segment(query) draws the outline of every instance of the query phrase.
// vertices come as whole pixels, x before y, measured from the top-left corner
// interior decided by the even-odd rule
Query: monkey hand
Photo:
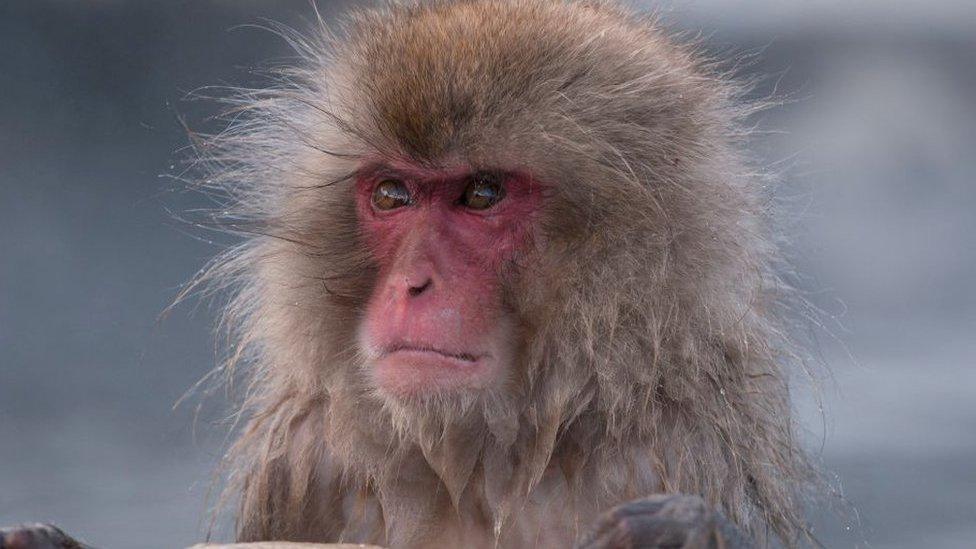
[[[8,528],[0,528],[0,549],[94,549],[89,546],[75,540],[53,525],[36,523],[34,524],[25,524]]]
[[[700,497],[683,495],[654,495],[617,506],[600,517],[591,531],[580,539],[575,549],[652,549],[656,548],[707,549],[751,549],[754,545],[739,529],[719,513],[709,508]]]

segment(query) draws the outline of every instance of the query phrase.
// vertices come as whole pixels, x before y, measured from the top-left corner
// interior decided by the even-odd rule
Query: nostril
[[[428,278],[423,284],[419,285],[413,285],[408,288],[408,293],[411,297],[415,297],[420,295],[426,291],[432,284],[432,279]]]

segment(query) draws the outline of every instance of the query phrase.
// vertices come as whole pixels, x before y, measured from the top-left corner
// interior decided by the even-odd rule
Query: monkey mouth
[[[403,343],[397,343],[387,348],[384,353],[385,357],[396,353],[405,352],[423,354],[430,354],[469,363],[474,363],[483,357],[468,353],[459,353],[451,352],[430,346],[426,345],[418,345]]]
[[[490,384],[495,372],[495,362],[489,353],[458,352],[425,344],[399,342],[383,348],[382,354],[371,364],[372,379],[383,392],[395,398],[409,398],[435,394],[442,395],[463,391],[480,389]]]

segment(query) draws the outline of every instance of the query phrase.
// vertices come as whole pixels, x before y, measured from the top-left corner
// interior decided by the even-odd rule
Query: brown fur
[[[247,424],[227,458],[231,493],[239,495],[239,540],[341,540],[407,546],[565,546],[604,509],[640,495],[663,492],[699,494],[762,541],[770,530],[786,544],[796,544],[805,530],[799,494],[812,475],[795,438],[788,395],[787,367],[794,359],[777,313],[790,296],[771,268],[776,256],[761,209],[762,183],[742,160],[742,119],[753,108],[739,99],[742,90],[688,47],[675,44],[656,24],[608,3],[549,0],[447,0],[387,6],[354,14],[339,38],[320,27],[311,38],[288,34],[303,60],[282,72],[273,88],[239,93],[230,129],[204,144],[207,184],[231,197],[223,222],[248,236],[204,276],[236,290],[225,317],[235,341],[227,365],[242,372],[247,386],[242,415]],[[396,403],[384,400],[367,382],[355,333],[375,272],[359,242],[350,181],[364,161],[403,160],[430,166],[461,162],[492,169],[522,169],[554,185],[536,245],[506,273],[506,303],[519,323],[521,357],[502,391]]]

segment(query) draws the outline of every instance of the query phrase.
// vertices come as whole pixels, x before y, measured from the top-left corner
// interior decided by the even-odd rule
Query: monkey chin
[[[370,364],[371,375],[374,383],[381,393],[391,398],[411,400],[427,397],[447,396],[462,393],[483,391],[493,385],[498,376],[499,364],[491,354],[479,354],[453,353],[425,346],[398,346],[380,356]]]

